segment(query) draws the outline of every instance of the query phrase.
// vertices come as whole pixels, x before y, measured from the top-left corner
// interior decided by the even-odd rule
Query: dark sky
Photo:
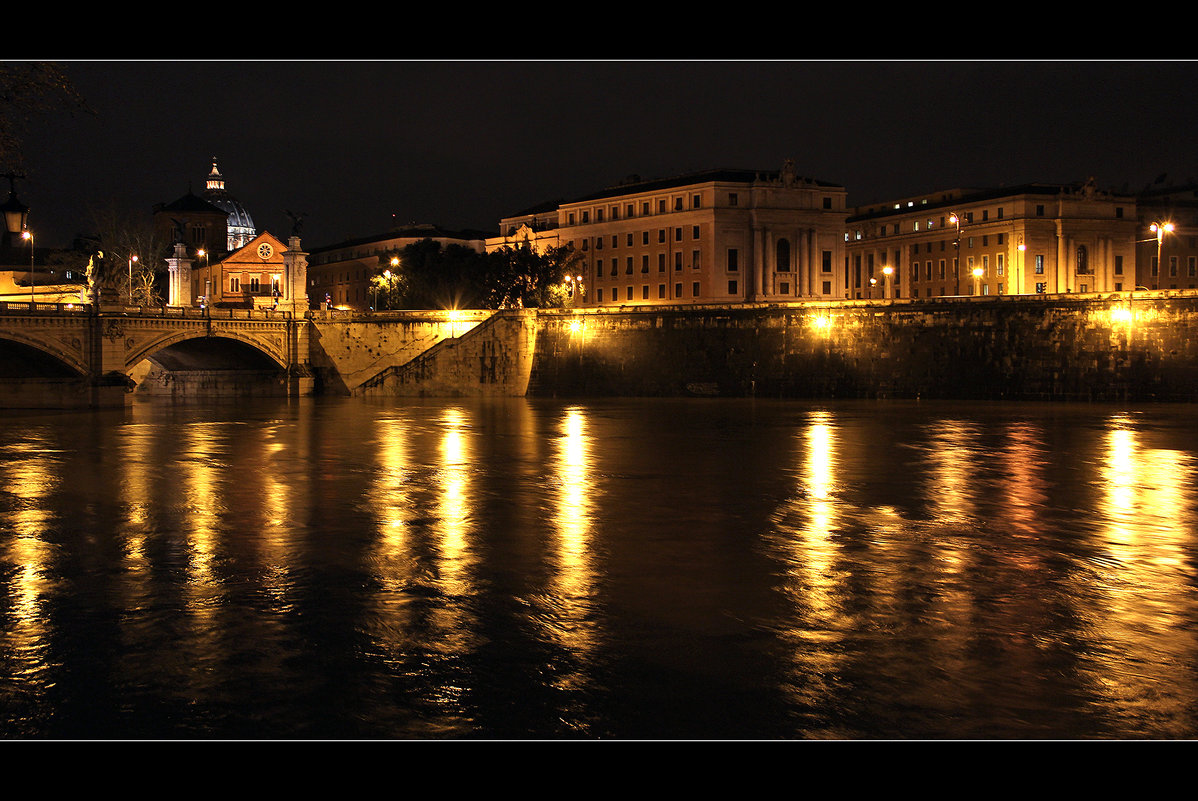
[[[68,74],[96,116],[53,113],[37,120],[27,139],[27,180],[17,187],[42,244],[67,244],[72,234],[89,230],[90,205],[145,210],[202,188],[213,156],[218,159],[230,192],[248,208],[258,227],[283,237],[291,227],[285,210],[303,214],[306,249],[387,231],[393,219],[496,231],[499,218],[547,200],[584,194],[637,174],[648,179],[715,167],[776,169],[789,157],[804,175],[844,184],[854,205],[957,186],[1082,181],[1092,175],[1102,187],[1139,189],[1164,172],[1175,182],[1198,176],[1194,146],[1198,109],[1187,96],[1198,77],[1198,64],[1187,62],[716,62],[641,61],[513,62],[65,62]]]

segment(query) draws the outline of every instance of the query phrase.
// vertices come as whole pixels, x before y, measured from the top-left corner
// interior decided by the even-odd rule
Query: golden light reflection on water
[[[1196,688],[1193,671],[1176,671],[1175,664],[1192,664],[1198,654],[1198,636],[1187,613],[1194,579],[1190,556],[1194,543],[1193,515],[1194,455],[1188,452],[1147,446],[1133,418],[1118,414],[1107,421],[1104,458],[1100,472],[1101,547],[1091,575],[1102,613],[1092,615],[1094,647],[1086,650],[1096,692],[1108,697],[1113,705],[1149,710],[1178,693],[1193,699]],[[1138,660],[1134,668],[1127,661],[1129,654],[1155,655],[1155,659]]]
[[[54,469],[57,463],[51,444],[38,433],[32,433],[8,449],[0,459],[0,485],[13,497],[15,508],[6,515],[2,523],[11,533],[5,540],[7,545],[1,559],[9,567],[10,577],[7,581],[7,617],[12,621],[4,633],[6,660],[12,659],[23,680],[46,667],[50,643],[43,608],[56,585],[52,578],[57,548],[44,537],[52,514],[47,507],[47,499],[59,486],[62,479]]]
[[[564,410],[552,465],[558,481],[552,490],[553,522],[556,534],[551,592],[556,601],[556,621],[551,634],[561,645],[577,653],[590,652],[595,646],[595,633],[592,622],[593,595],[596,576],[594,557],[590,492],[593,485],[593,441],[589,435],[584,409],[577,407],[569,407]]]
[[[438,572],[444,591],[457,595],[464,595],[472,591],[472,569],[476,556],[469,541],[471,515],[473,511],[470,481],[471,452],[467,432],[469,425],[466,411],[460,407],[453,407],[445,410],[441,423],[442,433],[439,450],[440,460],[437,475],[438,502],[437,511],[437,531],[439,551]]]

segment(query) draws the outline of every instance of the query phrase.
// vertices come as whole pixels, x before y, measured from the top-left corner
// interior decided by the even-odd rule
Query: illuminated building
[[[212,305],[218,307],[255,308],[271,307],[286,294],[282,281],[286,273],[283,255],[287,248],[286,244],[267,232],[263,232],[223,259],[213,259],[210,264],[205,257],[193,262],[191,267],[192,287],[192,298],[201,299],[210,287]]]
[[[333,245],[313,249],[308,258],[309,296],[315,306],[326,303],[337,308],[364,310],[372,307],[371,278],[388,269],[390,260],[398,257],[403,248],[427,239],[440,243],[443,247],[455,244],[470,248],[480,253],[484,251],[486,233],[473,231],[451,231],[429,224],[412,224],[374,236],[344,241]]]
[[[212,167],[207,179],[203,198],[215,206],[225,211],[227,215],[227,244],[224,250],[232,252],[248,244],[256,236],[256,230],[251,216],[241,203],[226,190],[225,183],[214,157]]]
[[[1037,184],[987,190],[955,189],[858,208],[848,219],[845,233],[846,259],[843,290],[849,298],[924,298],[955,295],[1026,294],[1133,290],[1135,285],[1137,221],[1136,197],[1097,191],[1092,181],[1080,186]]]
[[[556,224],[546,210],[503,219],[500,225],[505,236],[487,241],[488,251],[520,241],[521,234],[534,234],[539,245],[568,245],[581,255],[582,303],[593,306],[778,302],[808,298],[842,297],[846,192],[842,186],[798,176],[789,161],[781,171],[718,169],[659,180],[628,179],[625,183],[556,205]]]

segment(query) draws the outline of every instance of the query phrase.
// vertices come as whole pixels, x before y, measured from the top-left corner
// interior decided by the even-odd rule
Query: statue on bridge
[[[106,259],[103,251],[98,250],[94,255],[90,255],[88,261],[85,272],[88,289],[88,298],[91,303],[114,303],[118,301],[120,292],[117,272],[111,260]]]

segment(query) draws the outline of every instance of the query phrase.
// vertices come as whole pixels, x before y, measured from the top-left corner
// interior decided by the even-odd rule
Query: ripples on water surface
[[[1194,522],[1198,408],[1182,407],[678,400],[484,402],[308,399],[233,405],[137,403],[127,413],[8,414],[0,438],[0,734],[7,737],[350,737],[889,738],[1194,737],[1198,697]]]

